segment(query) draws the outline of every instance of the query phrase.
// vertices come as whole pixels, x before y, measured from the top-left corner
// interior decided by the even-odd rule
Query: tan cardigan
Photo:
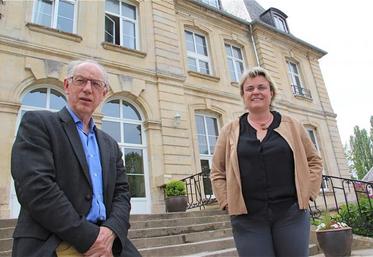
[[[239,136],[239,117],[223,127],[216,144],[212,161],[211,176],[210,175],[214,194],[218,201],[220,208],[223,209],[228,206],[229,215],[236,215],[245,214],[248,212],[243,198],[237,152],[237,147]],[[296,120],[286,115],[282,115],[281,122],[278,128],[274,129],[287,141],[294,154],[295,179],[295,183],[298,199],[300,209],[307,209],[310,198],[313,200],[318,196],[321,184],[322,170],[322,161],[318,153],[303,126]]]

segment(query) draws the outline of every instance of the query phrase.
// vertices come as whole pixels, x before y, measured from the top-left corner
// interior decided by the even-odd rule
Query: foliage
[[[327,210],[322,216],[320,221],[318,222],[316,231],[324,230],[337,229],[341,228],[345,228],[349,227],[347,224],[341,221],[338,221],[336,217],[331,216],[329,212]]]
[[[166,185],[165,189],[166,195],[166,197],[177,196],[182,196],[186,195],[186,187],[184,182],[179,180],[170,180]]]
[[[339,214],[336,218],[339,221],[344,222],[348,224],[352,227],[354,234],[362,235],[364,236],[373,237],[373,199],[369,199],[368,197],[362,197],[359,201],[359,206],[356,202],[355,204],[349,203],[351,204],[341,206]],[[360,210],[358,209],[360,204]]]
[[[373,116],[371,116],[370,123],[371,123],[370,134],[364,129],[360,129],[358,125],[354,127],[354,135],[350,136],[349,149],[345,149],[347,158],[350,162],[350,169],[355,170],[359,179],[362,179],[365,175],[373,166]]]

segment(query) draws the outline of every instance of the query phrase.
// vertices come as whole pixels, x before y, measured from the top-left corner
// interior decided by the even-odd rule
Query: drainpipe
[[[250,22],[249,25],[250,31],[252,43],[253,44],[254,52],[257,64],[257,66],[260,66],[258,55],[256,47],[255,38],[254,40],[253,33],[252,25]]]

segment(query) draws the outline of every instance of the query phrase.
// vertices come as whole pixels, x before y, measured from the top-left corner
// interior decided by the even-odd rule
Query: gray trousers
[[[264,215],[243,215],[231,216],[231,221],[234,239],[237,250],[240,257],[309,257],[309,251],[310,218],[308,210],[299,210],[298,204],[294,204],[287,210],[279,214],[273,213],[269,207]]]

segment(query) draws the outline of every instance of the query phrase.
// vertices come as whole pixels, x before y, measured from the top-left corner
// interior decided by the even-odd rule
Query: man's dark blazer
[[[18,199],[21,205],[21,209],[14,234],[13,256],[55,256],[55,249],[62,240],[71,244],[80,252],[86,252],[95,241],[99,232],[99,226],[86,221],[86,216],[91,207],[92,189],[87,162],[81,141],[75,124],[66,107],[56,113],[45,111],[31,111],[24,114],[12,149],[11,170]],[[120,256],[139,256],[137,250],[127,238],[129,226],[130,199],[128,179],[124,169],[121,152],[116,141],[102,131],[96,128],[95,131],[100,151],[102,169],[104,201],[107,219],[102,225],[110,228],[117,236],[113,246],[113,252]]]

